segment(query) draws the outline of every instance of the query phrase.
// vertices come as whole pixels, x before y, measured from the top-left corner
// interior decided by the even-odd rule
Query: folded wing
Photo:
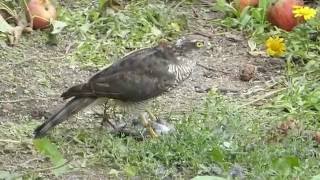
[[[90,79],[87,83],[71,87],[69,90],[61,95],[65,99],[72,97],[103,97],[121,100],[124,101],[132,101],[134,102],[141,101],[158,96],[166,91],[175,85],[175,75],[169,72],[169,64],[176,63],[176,59],[170,51],[163,51],[163,49],[156,48],[144,49],[142,53],[137,52],[133,54],[130,54],[123,59],[109,67],[99,72],[92,77]]]

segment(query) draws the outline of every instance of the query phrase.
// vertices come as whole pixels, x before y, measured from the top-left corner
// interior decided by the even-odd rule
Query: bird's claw
[[[154,131],[153,126],[152,128],[150,124],[147,124],[150,126],[147,127],[150,137],[155,138],[159,137],[159,135]]]

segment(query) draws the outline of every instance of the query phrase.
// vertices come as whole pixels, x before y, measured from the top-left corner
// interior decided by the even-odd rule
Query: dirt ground
[[[42,123],[44,116],[64,103],[59,97],[62,92],[73,85],[84,81],[98,70],[95,68],[84,68],[77,62],[71,62],[69,57],[73,50],[74,46],[73,37],[65,34],[59,38],[60,40],[58,46],[52,46],[45,44],[45,36],[42,32],[36,31],[29,35],[24,35],[18,45],[14,47],[7,46],[6,44],[0,44],[0,126],[4,127],[8,123],[23,123],[31,119],[35,119]],[[195,55],[195,59],[198,63],[191,78],[182,84],[182,86],[170,93],[162,97],[156,98],[156,106],[161,108],[157,112],[163,115],[187,113],[201,103],[206,97],[209,90],[216,89],[223,94],[227,95],[244,104],[272,90],[279,80],[284,69],[283,64],[279,59],[275,59],[259,56],[253,56],[248,53],[249,47],[246,39],[238,32],[222,32],[220,28],[206,25],[205,18],[192,19],[192,24],[201,24],[201,34],[206,36],[211,43],[211,47],[206,53]],[[16,164],[22,164],[35,157],[35,154],[20,154],[12,152],[7,153],[0,149],[0,169],[14,171],[21,168]],[[244,81],[240,79],[241,70],[245,67],[254,68],[254,78],[249,81]],[[206,14],[206,16],[211,18],[218,15],[212,14]],[[8,144],[0,142],[1,149]],[[100,120],[99,119],[94,126],[98,128]],[[84,175],[91,175],[90,171],[84,172]],[[68,121],[62,125],[68,127]],[[42,37],[35,40],[33,37]],[[29,132],[31,138],[32,136],[32,131]],[[74,175],[73,179],[78,179]]]
[[[56,47],[34,42],[26,36],[19,46],[13,47],[3,45],[1,53],[1,72],[0,77],[1,85],[0,89],[1,93],[1,101],[0,122],[13,121],[17,121],[24,116],[30,116],[38,118],[65,103],[59,97],[61,93],[71,86],[85,81],[93,74],[97,71],[96,67],[89,70],[79,67],[82,66],[76,62],[72,62],[68,61],[68,53],[66,52],[72,42],[63,41]],[[216,89],[222,93],[230,96],[240,98],[244,100],[269,90],[278,82],[283,68],[283,63],[278,59],[273,59],[266,57],[254,57],[248,53],[248,46],[246,41],[242,36],[235,32],[222,34],[208,39],[211,44],[211,48],[204,54],[195,54],[194,57],[197,61],[197,65],[190,79],[183,83],[180,87],[164,96],[156,99],[156,103],[172,105],[162,110],[166,112],[175,112],[179,111],[190,110],[188,107],[193,107],[205,97],[209,90]],[[250,69],[251,67],[255,68],[252,80],[246,81],[240,79],[242,69]],[[40,32],[35,32],[30,36],[37,36]],[[29,46],[24,46],[25,42]]]

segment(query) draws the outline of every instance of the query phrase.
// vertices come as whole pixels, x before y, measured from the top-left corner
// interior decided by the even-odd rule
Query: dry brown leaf
[[[297,123],[294,119],[289,117],[288,119],[277,126],[277,129],[281,132],[279,133],[287,135],[289,130],[291,130],[297,127]]]

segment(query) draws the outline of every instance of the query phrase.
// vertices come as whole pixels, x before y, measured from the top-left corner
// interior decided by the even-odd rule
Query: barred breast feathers
[[[185,63],[183,64],[169,64],[168,70],[170,74],[171,73],[174,74],[176,78],[176,83],[179,83],[187,79],[191,74],[193,69],[193,65],[190,63],[191,64]]]

